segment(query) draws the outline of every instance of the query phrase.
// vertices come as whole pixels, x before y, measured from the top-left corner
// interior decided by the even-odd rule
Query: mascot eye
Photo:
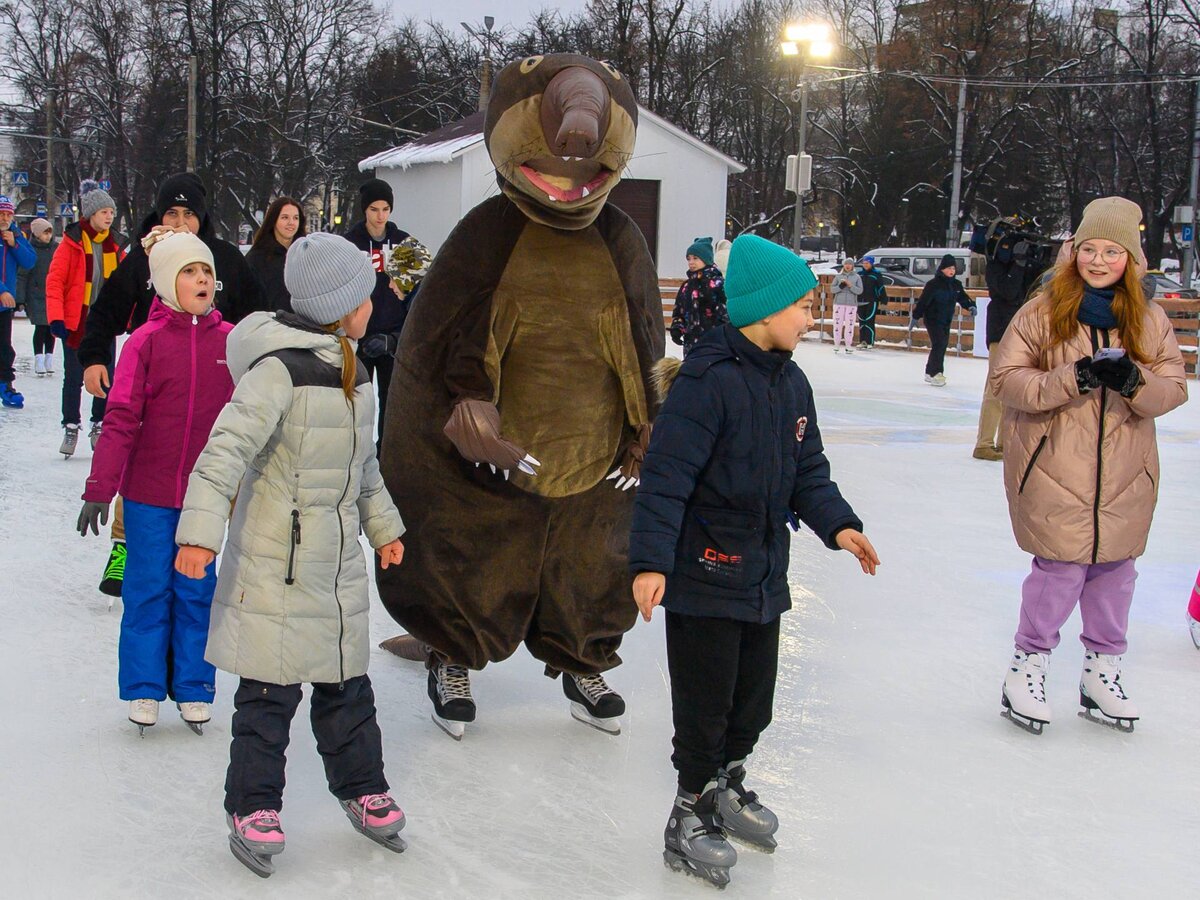
[[[601,64],[614,79],[620,81],[622,77],[620,73],[613,65],[606,61],[602,61]]]
[[[536,55],[525,58],[520,65],[520,70],[521,74],[528,74],[538,67],[544,59],[544,55]]]

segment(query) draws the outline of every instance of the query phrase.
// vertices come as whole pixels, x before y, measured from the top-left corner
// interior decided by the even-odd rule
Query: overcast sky
[[[534,13],[544,8],[558,9],[564,13],[569,13],[584,9],[587,0],[441,0],[433,4],[425,0],[389,0],[394,16],[398,21],[412,16],[422,21],[433,18],[450,25],[465,21],[472,25],[482,21],[484,15],[493,15],[496,20],[496,30],[505,25],[524,25]]]

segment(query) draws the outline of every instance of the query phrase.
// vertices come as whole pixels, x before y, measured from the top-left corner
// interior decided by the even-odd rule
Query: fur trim
[[[679,372],[683,361],[672,357],[666,357],[654,364],[652,371],[652,381],[659,403],[663,403]]]

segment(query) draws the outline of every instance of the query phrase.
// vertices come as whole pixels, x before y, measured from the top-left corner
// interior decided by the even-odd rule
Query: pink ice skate
[[[271,857],[285,850],[285,840],[277,810],[257,810],[243,818],[228,813],[226,817],[230,833],[229,844],[234,856],[256,874],[264,878],[269,877],[274,871]]]
[[[354,799],[339,801],[355,829],[365,836],[396,852],[403,852],[407,845],[398,835],[405,825],[405,817],[402,810],[388,793],[361,796]]]

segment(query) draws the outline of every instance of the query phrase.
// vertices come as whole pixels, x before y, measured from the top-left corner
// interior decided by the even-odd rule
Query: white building
[[[724,237],[728,175],[744,172],[745,167],[644,108],[640,108],[636,149],[627,170],[608,199],[630,215],[643,231],[661,277],[679,277],[685,270],[684,251],[696,236]],[[484,115],[481,111],[410,142],[360,161],[359,171],[374,173],[392,186],[395,197],[394,221],[436,252],[457,223],[471,208],[499,192],[495,172],[483,142]]]

